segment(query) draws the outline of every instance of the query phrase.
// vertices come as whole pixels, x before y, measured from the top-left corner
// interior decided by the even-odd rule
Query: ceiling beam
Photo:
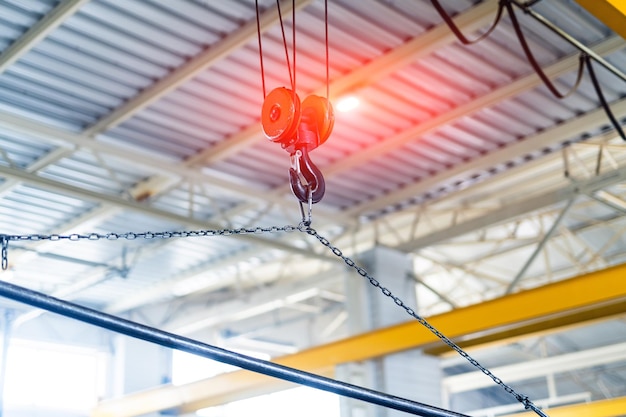
[[[122,158],[129,159],[156,170],[156,175],[164,175],[174,173],[182,177],[207,182],[208,177],[192,167],[196,163],[214,161],[225,158],[242,149],[251,145],[260,136],[260,126],[255,124],[232,138],[189,158],[181,164],[170,164],[130,150],[89,140],[90,136],[120,123],[182,83],[221,58],[235,47],[240,46],[256,34],[256,22],[251,22],[223,41],[218,46],[210,49],[122,106],[80,134],[67,132],[11,115],[0,113],[0,122],[10,128],[30,134],[35,134],[49,140],[53,138],[74,145]],[[422,36],[410,41],[349,75],[334,82],[332,86],[333,94],[339,94],[365,82],[384,76],[411,61],[432,52],[437,48],[453,42],[455,38],[446,25],[442,24]],[[497,0],[488,0],[455,18],[456,24],[464,31],[476,30],[488,23],[497,7]],[[285,204],[284,194],[289,191],[286,186],[269,193],[246,188],[237,184],[211,177],[211,184],[265,201],[269,200],[280,205]],[[273,8],[261,16],[261,28],[266,29],[279,18]],[[326,213],[321,206],[317,212],[320,219],[328,216],[333,218],[335,222],[339,220],[337,213]],[[296,2],[296,8],[304,7],[310,0]],[[291,9],[291,2],[282,6]]]
[[[586,309],[623,302],[626,297],[626,288],[623,284],[623,277],[626,272],[626,264],[595,272],[444,313],[429,318],[430,323],[450,338],[460,340],[469,337],[535,323],[539,328],[533,327],[533,331],[547,331],[555,323],[547,319],[558,316],[575,316]],[[101,402],[92,413],[92,417],[130,417],[165,409],[178,408],[183,412],[192,412],[196,410],[258,395],[285,386],[272,378],[246,371],[237,371],[181,386],[168,385]],[[366,360],[410,349],[428,346],[440,342],[434,335],[415,320],[361,334],[329,344],[315,347],[276,359],[276,363],[316,373],[329,374],[335,366],[344,363]],[[546,323],[545,328],[540,328],[542,323]],[[614,310],[608,309],[612,317]]]
[[[622,167],[585,180],[571,182],[568,186],[519,201],[512,201],[507,205],[499,207],[480,216],[433,232],[397,246],[396,249],[407,252],[411,252],[426,247],[438,244],[456,237],[488,227],[497,225],[503,222],[534,211],[572,199],[581,194],[589,194],[613,184],[626,181],[626,167]],[[624,100],[624,107],[626,107],[626,100]]]
[[[262,188],[255,188],[207,174],[196,168],[190,166],[186,163],[174,163],[164,159],[156,158],[151,154],[96,140],[92,140],[83,134],[75,133],[50,126],[46,124],[8,113],[0,110],[0,126],[8,130],[34,137],[64,148],[72,147],[76,150],[83,149],[117,158],[145,168],[151,171],[153,176],[160,176],[164,178],[178,177],[178,180],[184,179],[199,184],[205,184],[212,188],[218,188],[234,195],[243,196],[246,201],[232,210],[239,211],[241,206],[249,207],[251,200],[265,204],[270,203],[282,207],[296,208],[296,203],[291,196],[291,192],[288,186],[280,190],[266,190]],[[351,224],[355,222],[335,210],[330,210],[322,206],[316,207],[316,216],[317,220],[332,219],[333,224],[340,222],[346,224]],[[39,170],[44,167],[40,163]],[[224,214],[229,216],[230,211]]]
[[[39,42],[71,16],[89,0],[64,0],[42,18],[42,19],[32,26],[14,42],[0,54],[0,75],[10,66],[27,53]]]
[[[426,134],[464,117],[470,116],[475,112],[542,85],[542,79],[535,73],[531,73],[478,98],[394,136],[385,139],[323,168],[325,178],[329,178],[352,168],[363,165],[369,161],[404,145]],[[384,199],[371,201],[356,205],[342,213],[344,217],[355,218],[366,212],[380,209],[391,204],[395,201],[401,201],[433,189],[442,182],[470,170],[479,170],[523,152],[529,152],[551,143],[555,143],[587,131],[589,126],[581,123],[570,125],[571,121],[557,127],[562,136],[537,135],[442,172],[411,186],[401,188],[399,191],[386,195]],[[248,146],[259,137],[258,127],[251,126],[240,134],[205,151],[191,158],[198,161],[213,162],[225,158]],[[544,74],[553,79],[575,70],[579,64],[579,54],[573,54],[544,68]],[[613,35],[590,48],[600,56],[611,54],[624,48],[624,40]],[[422,36],[408,43],[413,47],[408,47],[395,59],[399,61],[406,58],[407,50],[413,49],[412,60],[418,59],[421,51],[428,48],[421,43]],[[606,115],[601,109],[590,113],[596,115],[593,119],[598,124],[606,122]],[[358,84],[350,79],[350,75],[338,81],[343,86]],[[288,191],[288,186],[283,186],[273,190],[270,194],[281,195]],[[356,72],[362,73],[365,81],[370,68],[366,65]],[[444,34],[439,34],[429,41],[442,43]],[[373,73],[382,64],[377,61],[373,61]],[[484,10],[471,18],[488,16]],[[340,94],[331,86],[334,95]],[[436,27],[432,32],[445,28]],[[620,108],[616,116],[621,117]],[[470,23],[475,23],[473,19],[468,19]]]
[[[494,105],[505,99],[540,86],[542,82],[537,74],[532,73],[442,115],[370,147],[324,168],[324,174],[327,178],[364,163],[411,141],[420,136],[437,129],[459,118],[466,117],[483,108]],[[334,82],[331,86],[334,97],[366,82],[370,82],[389,73],[426,54],[432,52],[431,45],[442,46],[455,40],[447,26],[441,25],[422,36],[410,41],[377,60]],[[439,183],[469,169],[475,170],[490,166],[497,160],[489,153],[488,155],[458,166],[386,196],[383,202],[377,200],[360,204],[342,213],[341,220],[357,218],[362,213],[384,207],[392,202],[418,195],[436,187]],[[185,162],[189,164],[200,162],[210,163],[225,158],[249,146],[259,138],[258,126],[251,126],[238,135],[190,158]],[[480,28],[495,9],[495,3],[486,2],[457,17],[463,31]],[[574,54],[546,67],[544,71],[549,78],[556,78],[574,70],[579,62],[579,54]],[[529,151],[545,145],[546,139],[545,135],[533,140],[524,140],[502,150],[495,151],[498,157],[514,154],[522,147]],[[607,38],[591,48],[599,55],[607,55],[624,48],[624,41],[617,36]],[[280,196],[288,191],[288,186],[283,186],[271,191],[268,196]],[[563,135],[578,135],[584,130],[578,124],[575,131],[563,130]],[[329,214],[322,211],[322,218]],[[607,117],[602,114],[602,122]],[[551,142],[559,142],[552,137]]]
[[[227,56],[235,50],[241,47],[257,36],[257,22],[254,18],[235,31],[229,34],[217,43],[211,46],[203,53],[194,57],[188,62],[137,95],[109,114],[98,121],[83,132],[87,136],[92,136],[118,125],[185,82]],[[271,7],[259,16],[259,28],[262,33],[279,22],[278,8]],[[313,0],[295,0],[295,2],[283,0],[281,4],[281,10],[284,15],[292,12],[293,8],[300,9],[311,3]]]
[[[221,259],[206,261],[190,269],[174,275],[163,281],[153,284],[150,288],[121,297],[111,304],[107,305],[104,309],[107,313],[116,314],[167,299],[178,297],[183,297],[192,293],[197,297],[202,297],[202,294],[233,286],[241,286],[240,274],[246,274],[246,270],[220,274],[215,272],[251,259],[260,254],[264,249],[256,247],[251,247],[226,256]],[[254,285],[264,285],[276,280],[277,271],[285,259],[279,258],[274,261],[264,260],[262,264],[254,267],[255,280]],[[312,264],[318,262],[309,259],[322,257],[324,255],[312,254],[297,264],[305,271],[310,271]],[[249,308],[255,309],[246,302],[246,307],[240,307],[239,312],[242,313]],[[321,258],[329,263],[334,261],[330,258]],[[204,319],[207,319],[208,310],[204,309]],[[201,320],[200,325],[207,322]]]
[[[452,122],[460,118],[468,116],[479,110],[493,106],[505,99],[518,95],[541,85],[542,81],[535,72],[529,75],[507,84],[493,91],[430,120],[419,124],[412,129],[408,129],[396,136],[385,139],[357,153],[342,159],[337,163],[325,168],[324,172],[328,177],[357,166],[361,166],[370,160],[406,144],[425,134]],[[548,77],[552,78],[560,76],[575,69],[578,64],[578,53],[563,59],[547,67],[544,71]],[[624,48],[624,41],[616,37],[612,37],[591,48],[599,55],[604,55]],[[449,176],[449,172],[445,170],[444,175]]]
[[[402,201],[431,190],[447,180],[488,168],[496,164],[558,142],[575,137],[589,130],[589,127],[607,123],[607,117],[603,109],[597,109],[539,134],[529,137],[470,161],[459,165],[393,193],[388,194],[384,200],[368,202],[353,207],[344,214],[353,216],[370,211],[379,210],[398,201]],[[541,85],[542,81],[536,73],[531,73],[487,94],[406,131],[370,147],[356,155],[342,159],[339,163],[324,169],[325,176],[329,177],[348,168],[363,164],[373,158],[403,145],[420,136],[453,122],[459,118],[466,117],[481,109],[487,108],[496,104],[507,98],[518,95]],[[544,71],[549,78],[557,78],[575,69],[579,61],[579,54],[574,54],[546,67]],[[618,37],[611,37],[591,48],[600,55],[607,55],[624,48],[624,41]],[[621,100],[611,104],[617,118],[626,116],[626,100]]]
[[[180,319],[170,323],[166,326],[166,330],[177,334],[186,335],[193,334],[208,327],[230,323],[273,311],[318,295],[322,292],[324,288],[336,282],[342,278],[342,269],[333,269],[327,272],[286,284],[271,288],[265,291],[258,291],[248,297],[229,300],[213,307],[204,308],[196,313],[186,314]]]
[[[153,169],[156,175],[174,175],[219,187],[261,201],[268,201],[280,205],[286,204],[285,194],[288,193],[288,186],[280,187],[270,192],[263,190],[257,190],[217,178],[213,178],[189,166],[192,160],[179,164],[158,160],[151,156],[122,147],[91,140],[86,135],[69,132],[6,113],[0,112],[0,124],[8,128],[54,142],[68,144],[117,157]],[[388,142],[399,146],[432,129],[440,127],[457,118],[467,116],[488,103],[494,103],[512,95],[517,94],[540,83],[538,77],[534,74],[482,97],[474,104],[470,103],[434,119],[435,123],[429,123],[425,132],[422,124],[407,133],[390,138]],[[321,206],[316,208],[317,219],[332,218],[334,223],[340,222],[349,223],[358,213],[375,208],[370,204],[364,204],[341,214],[326,210]],[[390,198],[401,198],[408,193],[412,196],[435,186],[442,178],[452,176],[454,172],[446,171],[439,176],[423,181],[412,187],[407,187],[398,193],[392,194]],[[573,69],[576,61],[575,57],[569,57],[546,68],[545,72],[550,76],[555,76]],[[344,164],[352,166],[362,163],[360,154],[344,159],[338,163],[325,168],[325,176],[330,176],[347,168]],[[601,55],[610,53],[624,46],[623,41],[617,37],[610,38],[594,47],[594,51]],[[484,23],[489,15],[486,9],[475,15],[477,7],[458,17],[467,16],[462,21],[470,27]],[[413,47],[401,47],[402,52],[396,59],[407,59],[409,49],[415,54],[429,47],[421,37],[410,43]],[[452,42],[454,37],[444,37],[443,26],[432,30],[441,32],[428,42]],[[371,158],[388,151],[380,146],[364,151]],[[225,157],[217,146],[210,149],[210,158]],[[229,139],[226,143],[240,143],[250,139],[243,136]],[[356,81],[349,79],[336,81],[346,86],[351,85]],[[385,67],[382,62],[374,62],[375,67]],[[228,154],[237,149],[229,147]],[[481,162],[486,163],[487,159],[481,158]]]
[[[240,46],[245,39],[256,35],[256,22],[251,22],[213,48],[162,80],[97,123],[81,134],[71,133],[0,111],[0,124],[12,129],[65,145],[69,144],[94,151],[100,152],[137,163],[154,170],[155,175],[169,176],[174,175],[219,187],[245,196],[249,200],[251,196],[258,201],[268,201],[281,206],[286,204],[285,196],[289,191],[287,186],[268,192],[264,190],[257,190],[217,178],[212,178],[191,167],[197,163],[222,159],[258,140],[260,133],[260,126],[255,124],[222,144],[210,148],[178,164],[157,160],[150,156],[121,147],[92,140],[90,136],[118,124],[194,75],[225,55],[233,47]],[[374,78],[383,76],[409,62],[434,50],[438,47],[454,42],[454,37],[446,25],[442,24],[424,35],[410,41],[350,75],[339,79],[333,83],[333,94],[341,93]],[[489,0],[454,18],[461,30],[470,31],[478,29],[489,22],[497,7],[497,0]],[[334,223],[341,222],[348,224],[352,222],[349,217],[326,210],[323,206],[315,208],[317,219],[332,218]],[[262,15],[261,27],[265,29],[279,18],[273,9]],[[303,7],[311,1],[301,0],[296,3],[296,8]],[[291,2],[282,6],[291,9]],[[249,202],[241,206],[249,207]]]
[[[6,178],[14,179],[20,182],[33,185],[62,194],[69,195],[82,199],[146,214],[158,218],[183,225],[204,230],[209,229],[222,229],[221,225],[214,224],[209,221],[191,218],[162,210],[134,200],[126,200],[116,196],[108,195],[77,187],[39,176],[21,170],[8,167],[0,166],[0,175]],[[329,261],[335,260],[331,256],[320,255],[305,249],[298,248],[275,239],[268,239],[252,234],[240,234],[238,238],[249,243],[275,248],[290,253],[298,254],[306,257]]]
[[[95,140],[91,140],[83,134],[75,133],[50,126],[43,123],[0,111],[0,126],[13,131],[38,138],[50,143],[66,147],[71,144],[77,149],[85,149],[114,157],[151,170],[156,175],[170,176],[174,175],[183,178],[205,184],[225,190],[243,195],[248,199],[252,198],[266,202],[284,203],[285,199],[281,197],[271,198],[266,191],[244,186],[237,183],[223,180],[219,178],[207,176],[198,169],[191,168],[181,164],[172,163],[165,159],[160,159],[144,152],[135,151],[126,147],[111,144]]]

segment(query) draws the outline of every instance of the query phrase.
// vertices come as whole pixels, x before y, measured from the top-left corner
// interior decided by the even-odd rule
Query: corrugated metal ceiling
[[[544,250],[545,260],[528,269],[517,290],[623,261],[624,246],[620,237],[606,237],[611,230],[619,230],[624,208],[605,194],[623,200],[624,151],[586,73],[574,94],[561,101],[550,93],[525,57],[507,12],[490,36],[470,47],[460,44],[429,1],[334,1],[328,3],[329,89],[332,102],[351,92],[361,97],[361,106],[349,113],[337,113],[331,138],[310,155],[326,177],[326,196],[312,208],[314,226],[354,257],[376,244],[396,247],[416,259],[416,271],[441,297],[425,296],[421,308],[430,313],[450,308],[447,297],[460,306],[500,295],[506,290],[547,231],[570,194],[578,197],[551,245],[571,251]],[[0,0],[0,234],[116,233],[173,230],[269,227],[300,223],[300,210],[288,187],[289,154],[263,136],[259,122],[263,93],[254,1],[248,0],[214,1],[170,0]],[[88,242],[18,242],[10,251],[9,265],[17,282],[53,293],[78,286],[68,297],[109,311],[126,312],[177,300],[197,307],[199,299],[227,292],[244,295],[294,279],[292,271],[300,271],[304,279],[330,267],[326,250],[298,233],[254,233],[240,237]],[[296,1],[296,87],[301,100],[310,94],[326,95],[324,1]],[[572,0],[543,0],[531,7],[622,72],[626,71],[626,42]],[[579,50],[530,16],[516,9],[531,51],[560,91],[574,87]],[[286,47],[273,0],[260,1],[265,91],[290,84],[285,48],[293,64],[291,2],[282,3]],[[443,2],[470,38],[484,32],[494,18],[499,2],[459,0]],[[626,114],[626,83],[596,63],[595,67],[604,95],[623,125]],[[498,236],[500,249],[483,245],[488,236]]]

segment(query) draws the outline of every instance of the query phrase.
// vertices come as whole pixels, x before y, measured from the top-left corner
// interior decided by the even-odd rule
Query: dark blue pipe
[[[469,416],[361,387],[270,362],[243,355],[174,334],[170,333],[56,298],[9,283],[0,281],[0,296],[4,297],[125,335],[211,359],[255,372],[360,400],[370,403],[424,417],[469,417]]]

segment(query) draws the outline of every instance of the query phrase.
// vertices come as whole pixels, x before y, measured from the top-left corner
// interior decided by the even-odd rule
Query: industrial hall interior
[[[0,0],[0,417],[156,417],[161,416],[438,417],[625,417],[626,409],[626,0]]]

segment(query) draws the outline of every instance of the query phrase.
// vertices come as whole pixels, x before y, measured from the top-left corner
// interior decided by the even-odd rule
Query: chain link
[[[0,235],[1,247],[1,266],[2,270],[7,270],[8,268],[8,246],[9,240],[8,236],[4,235]]]
[[[338,248],[332,245],[328,239],[318,234],[316,230],[305,224],[301,224],[298,229],[318,239],[320,243],[332,251],[332,253],[343,260],[347,265],[355,270],[359,275],[368,280],[371,285],[378,289],[386,296],[392,299],[396,305],[404,309],[407,313],[430,331],[442,341],[486,375],[492,379],[496,384],[500,386],[508,393],[514,396],[518,401],[524,405],[525,409],[530,409],[540,416],[547,417],[527,396],[517,393],[513,388],[506,384],[489,370],[472,357],[459,346],[433,326],[425,319],[417,314],[415,310],[405,304],[404,301],[395,295],[367,272],[365,269],[357,265],[356,262],[347,256]]]
[[[257,227],[251,228],[225,229],[190,230],[155,232],[140,232],[108,233],[70,234],[66,235],[56,234],[48,234],[0,235],[0,241],[2,245],[2,250],[1,257],[3,270],[8,269],[8,247],[9,241],[27,241],[31,242],[44,241],[74,241],[87,240],[94,241],[101,240],[114,241],[118,240],[157,239],[162,239],[192,237],[200,237],[223,236],[257,234],[287,232],[293,232],[301,229],[301,226],[284,225],[286,226]]]
[[[53,234],[1,235],[2,239],[18,241],[56,241],[67,240],[71,241],[88,240],[111,240],[162,239],[188,237],[199,237],[222,236],[287,232],[293,232],[300,229],[296,226],[289,225],[285,226],[257,227],[252,228],[222,229],[191,230],[156,232],[137,232],[115,233],[105,233],[73,234],[65,235]]]

